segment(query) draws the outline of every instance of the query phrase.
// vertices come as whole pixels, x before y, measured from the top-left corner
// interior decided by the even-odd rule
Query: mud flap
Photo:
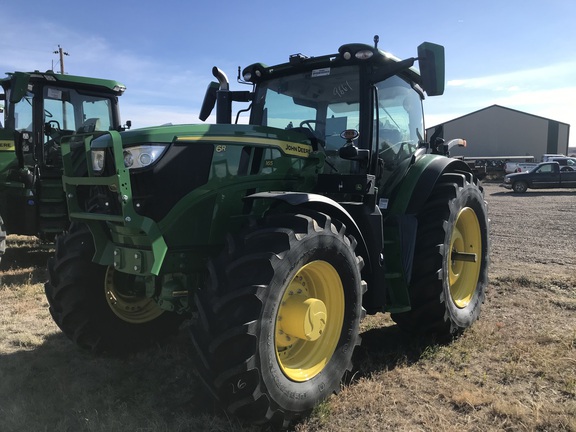
[[[415,245],[418,222],[415,215],[407,214],[393,215],[386,219],[384,225],[384,258],[387,270],[386,277],[389,285],[388,294],[388,305],[387,310],[395,313],[410,310],[410,302],[408,288],[412,274]]]

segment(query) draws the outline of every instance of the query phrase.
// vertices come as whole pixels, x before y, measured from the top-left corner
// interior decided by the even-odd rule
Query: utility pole
[[[65,52],[59,44],[58,46],[58,50],[53,52],[55,54],[59,54],[61,70],[60,71],[61,75],[65,73],[64,68],[64,55],[69,56],[69,53]]]

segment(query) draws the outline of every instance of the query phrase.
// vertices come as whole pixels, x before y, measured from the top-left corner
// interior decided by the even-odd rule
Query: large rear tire
[[[70,228],[69,232],[57,238],[55,256],[48,261],[49,280],[45,285],[45,292],[50,306],[49,310],[55,322],[68,337],[81,347],[96,352],[107,352],[113,354],[122,354],[139,350],[164,339],[177,331],[183,317],[174,313],[163,311],[151,298],[129,294],[128,290],[136,287],[137,279],[114,271],[112,267],[100,265],[92,262],[94,251],[92,236],[86,225],[73,223]]]
[[[487,210],[482,191],[475,177],[468,173],[444,173],[437,183],[419,215],[413,271],[410,286],[411,311],[402,313],[392,314],[392,318],[404,329],[414,333],[434,333],[440,336],[454,335],[468,327],[478,318],[488,282],[489,243]]]
[[[197,351],[197,368],[206,385],[229,412],[256,424],[270,424],[276,427],[287,427],[292,420],[308,413],[319,402],[340,389],[341,378],[352,368],[351,359],[354,348],[359,342],[359,323],[362,316],[362,296],[365,286],[359,274],[364,262],[354,254],[355,240],[345,234],[345,226],[324,214],[305,211],[301,213],[268,216],[259,226],[252,227],[237,240],[229,239],[223,254],[209,265],[209,285],[197,293],[196,300],[199,316],[191,329],[192,340]]]

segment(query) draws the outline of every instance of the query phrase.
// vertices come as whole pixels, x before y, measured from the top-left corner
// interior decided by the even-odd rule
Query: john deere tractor
[[[135,350],[167,339],[188,319],[199,377],[227,411],[255,423],[285,427],[340,388],[341,379],[351,368],[352,351],[360,343],[359,326],[364,315],[387,311],[404,331],[452,336],[464,330],[477,319],[485,296],[489,252],[487,211],[481,187],[465,162],[448,157],[449,148],[463,140],[445,142],[437,137],[425,137],[422,106],[424,96],[442,95],[444,84],[444,47],[429,43],[420,44],[417,57],[400,60],[379,49],[375,44],[343,44],[336,53],[317,57],[294,55],[285,63],[269,67],[259,62],[245,68],[239,81],[252,86],[248,91],[231,91],[226,74],[214,67],[215,82],[209,84],[200,119],[207,119],[216,106],[216,124],[164,126],[104,134],[85,144],[87,177],[75,175],[70,147],[63,142],[64,183],[72,224],[68,233],[58,238],[55,256],[50,262],[46,292],[54,320],[67,336],[90,351],[115,353]],[[232,124],[232,106],[239,102],[249,103],[247,124]],[[412,66],[418,61],[420,72]]]
[[[59,233],[67,229],[69,222],[62,186],[62,163],[60,144],[64,136],[96,134],[113,129],[120,130],[120,121],[118,107],[118,98],[126,88],[115,81],[59,74],[49,71],[44,73],[36,72],[14,72],[0,80],[3,91],[0,95],[0,100],[4,101],[4,116],[0,122],[0,255],[4,253],[6,233],[36,236],[43,240],[51,241]]]

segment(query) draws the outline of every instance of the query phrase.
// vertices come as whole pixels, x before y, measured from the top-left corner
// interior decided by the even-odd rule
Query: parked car
[[[549,161],[554,162],[558,162],[561,167],[561,168],[566,166],[571,168],[576,169],[576,158],[572,157],[554,157],[549,159]]]
[[[527,172],[522,172],[505,175],[504,182],[501,186],[519,193],[523,193],[529,188],[537,189],[556,188],[576,188],[576,170],[568,166],[562,166],[557,162],[547,162],[538,164],[538,166]]]
[[[567,157],[563,154],[543,154],[541,160],[541,162],[546,162],[551,161],[552,158],[554,158]]]
[[[504,165],[504,169],[506,173],[511,173],[525,171],[538,165],[538,163],[520,162],[506,162]],[[520,171],[519,169],[520,165],[521,167]]]
[[[526,172],[531,170],[538,166],[538,163],[519,163],[518,162],[517,167],[515,172]]]

